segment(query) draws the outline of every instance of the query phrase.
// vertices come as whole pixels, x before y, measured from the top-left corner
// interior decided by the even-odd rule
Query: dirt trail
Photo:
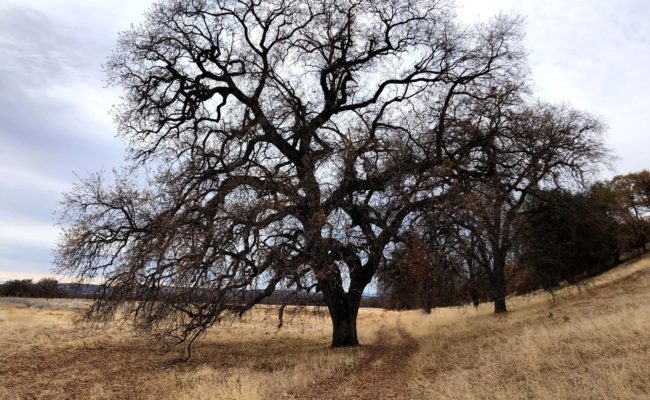
[[[371,400],[394,399],[404,399],[409,397],[406,385],[410,378],[405,375],[411,358],[418,350],[418,342],[402,328],[398,326],[396,330],[392,328],[381,329],[377,338],[372,344],[364,346],[366,355],[361,361],[343,370],[331,377],[312,386],[301,392],[291,394],[294,399],[366,399]]]

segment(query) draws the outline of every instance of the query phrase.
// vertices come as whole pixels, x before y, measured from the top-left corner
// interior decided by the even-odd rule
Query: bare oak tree
[[[456,250],[468,257],[469,263],[481,266],[492,287],[495,313],[506,312],[506,265],[512,254],[513,247],[520,233],[522,211],[528,198],[535,195],[542,188],[580,188],[608,157],[602,138],[603,127],[598,119],[564,105],[553,105],[531,100],[524,85],[520,83],[508,82],[470,98],[455,123],[478,145],[471,146],[465,163],[460,164],[463,178],[456,184],[444,207],[440,211],[448,216],[448,224],[458,227],[449,231],[459,236]]]
[[[89,312],[89,317],[112,317],[122,308],[139,326],[179,342],[191,342],[205,330],[229,315],[241,315],[278,288],[320,291],[332,318],[334,346],[357,346],[356,318],[362,293],[384,259],[385,251],[408,219],[431,202],[449,169],[445,152],[447,107],[471,85],[486,85],[497,76],[517,72],[522,59],[518,21],[505,17],[496,18],[489,24],[465,28],[454,22],[453,11],[444,1],[295,0],[167,0],[154,4],[143,24],[121,34],[117,49],[106,67],[112,83],[124,89],[123,103],[115,110],[120,134],[129,143],[131,166],[108,185],[99,175],[81,181],[65,198],[62,222],[65,232],[55,258],[60,269],[83,279],[100,279],[104,282],[102,295]]]

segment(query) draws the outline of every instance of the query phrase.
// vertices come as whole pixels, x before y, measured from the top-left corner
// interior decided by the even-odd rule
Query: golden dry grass
[[[413,360],[410,398],[485,399],[556,399],[560,398],[581,399],[618,399],[650,398],[650,283],[650,257],[642,261],[619,268],[593,280],[586,290],[567,289],[559,293],[559,298],[554,302],[542,294],[514,299],[511,303],[512,312],[503,318],[489,315],[489,308],[485,307],[466,318],[441,325],[434,314],[428,324],[420,318],[411,331],[420,338],[421,346]]]
[[[186,363],[174,363],[177,354],[158,355],[150,350],[147,342],[134,336],[128,328],[116,326],[81,329],[73,325],[74,310],[84,306],[83,301],[60,301],[3,299],[0,303],[0,399],[111,399],[211,399],[344,398],[463,399],[650,398],[650,257],[617,268],[593,280],[585,290],[567,289],[559,292],[555,301],[543,293],[511,299],[509,315],[493,317],[490,304],[476,310],[468,308],[437,309],[431,314],[362,310],[359,321],[361,348],[329,350],[330,320],[318,312],[293,316],[278,332],[273,310],[259,307],[243,321],[216,328],[195,347],[193,359]]]

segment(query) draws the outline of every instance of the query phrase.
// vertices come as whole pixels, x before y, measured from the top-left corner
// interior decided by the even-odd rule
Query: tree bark
[[[476,308],[478,308],[480,304],[478,291],[475,285],[472,285],[470,289],[470,294],[472,301],[473,306]]]
[[[495,256],[494,263],[493,274],[494,272],[494,314],[507,313],[506,298],[507,293],[506,289],[505,266],[505,259],[499,256]]]
[[[645,235],[641,235],[641,243],[642,253],[645,253],[647,250],[646,243],[646,239]]]
[[[332,341],[331,345],[333,348],[340,347],[353,347],[359,345],[356,323],[361,297],[361,291],[351,291],[346,293],[338,280],[331,281],[327,280],[321,280],[319,284],[323,294],[323,299],[328,308],[332,324]]]
[[[479,298],[478,285],[476,273],[474,269],[474,265],[472,260],[468,257],[467,261],[469,276],[469,291],[473,306],[478,309],[480,303]]]
[[[340,347],[354,347],[359,345],[357,334],[357,329],[356,324],[358,312],[358,308],[349,307],[346,309],[342,308],[330,309],[330,316],[332,321],[333,331],[331,347],[335,348]]]
[[[504,295],[496,295],[494,301],[494,313],[497,314],[505,313],[508,311],[507,308],[506,304],[505,297]]]

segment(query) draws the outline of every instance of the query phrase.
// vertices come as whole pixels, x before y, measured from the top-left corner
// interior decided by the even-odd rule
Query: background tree
[[[34,287],[35,285],[31,279],[25,279],[21,280],[10,280],[0,285],[0,293],[2,296],[15,297],[31,297],[31,294],[34,293]]]
[[[406,238],[392,252],[390,260],[379,270],[378,277],[379,289],[385,299],[388,308],[397,309],[420,309],[427,313],[431,312],[432,308],[461,304],[464,299],[464,281],[459,276],[454,260],[450,259],[453,254],[442,249],[434,250],[430,243],[418,233],[411,231],[406,234]]]
[[[0,296],[17,297],[30,297],[55,298],[66,297],[67,294],[56,279],[44,278],[35,283],[31,279],[17,280],[10,280],[1,284],[0,285]]]
[[[611,180],[610,189],[617,198],[617,209],[614,211],[622,224],[621,230],[624,237],[620,238],[622,243],[627,249],[638,249],[642,252],[647,251],[647,243],[650,237],[650,171],[644,170],[639,172],[616,176]]]
[[[615,265],[618,246],[616,233],[617,229],[617,222],[610,214],[611,200],[599,193],[598,185],[587,190],[575,193],[564,190],[550,190],[541,192],[526,201],[525,219],[518,244],[517,264],[519,268],[513,272],[513,291],[521,293],[541,288],[551,291],[563,283],[576,284],[586,277],[600,272]]]
[[[43,278],[36,283],[36,292],[38,297],[51,298],[56,298],[65,297],[66,293],[65,292],[59,283],[58,280],[50,278]]]
[[[460,181],[451,192],[440,212],[448,214],[448,223],[458,227],[453,231],[458,237],[459,251],[467,256],[470,266],[474,263],[482,268],[492,287],[492,296],[496,313],[507,312],[506,299],[507,291],[506,266],[512,259],[514,246],[522,223],[521,212],[529,195],[542,187],[560,187],[585,184],[585,176],[606,159],[606,150],[602,144],[602,124],[593,117],[565,106],[555,106],[528,99],[525,85],[515,82],[506,82],[499,86],[484,88],[468,98],[453,122],[462,135],[466,135],[468,141],[476,143],[466,155],[464,162],[457,164]]]
[[[278,288],[321,291],[333,322],[333,346],[357,346],[356,319],[362,293],[385,258],[385,251],[417,211],[427,207],[448,186],[450,149],[460,153],[455,134],[447,129],[448,107],[458,97],[467,97],[469,86],[488,86],[496,77],[518,73],[522,59],[518,21],[503,17],[475,27],[463,27],[454,22],[451,7],[440,1],[311,0],[307,1],[168,0],[154,4],[143,24],[121,34],[117,50],[106,66],[112,82],[125,90],[124,101],[116,113],[120,134],[129,143],[131,167],[107,185],[99,175],[82,180],[65,198],[62,219],[64,234],[55,259],[59,268],[82,279],[95,278],[105,281],[100,297],[89,312],[89,318],[114,317],[120,308],[141,327],[176,343],[191,343],[205,330],[229,315],[241,315]]]

